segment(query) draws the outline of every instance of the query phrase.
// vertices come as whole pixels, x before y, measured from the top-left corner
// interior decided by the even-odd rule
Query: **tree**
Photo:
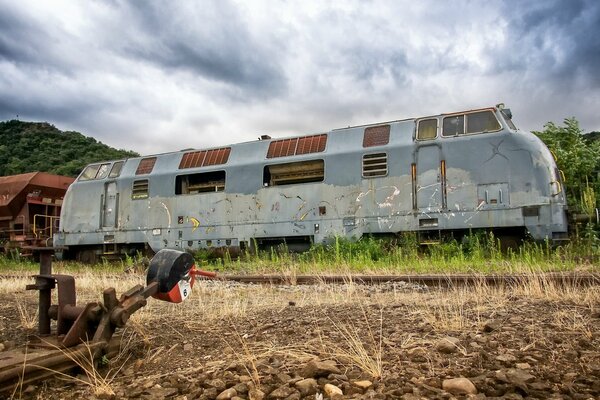
[[[0,123],[0,172],[0,176],[19,174],[29,172],[40,171],[75,177],[88,163],[140,156],[134,152],[114,149],[90,137],[85,136],[77,132],[64,132],[47,123],[38,123],[13,120]]]
[[[564,120],[564,126],[559,126],[552,122],[545,123],[543,132],[534,132],[545,143],[555,156],[558,168],[564,172],[568,205],[579,211],[587,211],[591,208],[597,207],[597,199],[600,199],[600,180],[597,175],[600,170],[600,141],[585,137],[576,119],[572,117]]]

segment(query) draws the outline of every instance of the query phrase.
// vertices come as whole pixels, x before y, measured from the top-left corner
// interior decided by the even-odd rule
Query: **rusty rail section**
[[[147,300],[150,296],[169,302],[181,302],[188,296],[194,281],[194,275],[204,273],[195,270],[192,256],[186,253],[169,250],[158,252],[151,262],[146,286],[136,285],[118,297],[114,288],[104,289],[102,302],[92,302],[82,306],[76,305],[75,277],[68,275],[52,274],[51,259],[54,249],[42,247],[30,249],[40,254],[40,274],[35,275],[35,283],[26,286],[26,290],[39,290],[38,330],[40,335],[30,342],[28,348],[0,353],[0,394],[69,370],[92,363],[102,355],[116,354],[120,344],[118,338],[113,335],[118,328],[124,327],[132,314],[147,304]],[[58,303],[52,304],[52,292],[56,288]],[[56,320],[55,335],[51,335],[51,323]],[[182,289],[186,290],[184,297],[179,293]]]
[[[494,285],[510,285],[521,284],[535,280],[539,282],[558,285],[572,285],[583,286],[600,285],[600,273],[555,273],[516,274],[498,275],[474,274],[429,275],[416,275],[412,274],[400,275],[226,275],[218,277],[218,279],[243,283],[268,284],[284,285],[289,284],[305,285],[324,284],[343,284],[352,283],[373,285],[394,282],[407,282],[432,287],[474,286],[479,284]]]

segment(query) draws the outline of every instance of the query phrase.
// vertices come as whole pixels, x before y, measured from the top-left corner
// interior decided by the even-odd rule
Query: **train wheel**
[[[514,235],[499,235],[498,239],[500,243],[500,249],[502,253],[507,254],[509,251],[516,252],[519,248],[522,243],[522,239],[518,236]]]
[[[82,263],[87,264],[92,264],[96,263],[96,254],[94,250],[90,249],[84,249],[86,250],[82,250],[77,253],[77,260]]]

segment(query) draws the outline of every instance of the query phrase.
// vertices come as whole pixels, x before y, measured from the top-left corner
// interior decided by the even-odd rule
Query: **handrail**
[[[554,196],[552,197],[559,195],[562,191],[563,190],[560,181],[556,180],[550,182],[550,185],[556,184],[557,186],[557,192],[551,195]]]
[[[45,219],[49,220],[50,224],[46,224],[46,227],[42,230],[44,231],[49,229],[50,233],[48,237],[53,237],[54,223],[60,219],[60,217],[58,216],[47,215],[39,214],[35,214],[33,220],[33,225],[32,232],[38,239],[38,234],[36,230],[36,225],[37,227],[36,221],[37,217],[47,218]]]

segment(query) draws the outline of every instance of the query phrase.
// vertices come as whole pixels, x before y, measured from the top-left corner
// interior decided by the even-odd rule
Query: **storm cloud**
[[[78,130],[110,145],[147,154],[193,147],[201,148],[254,139],[265,132],[273,137],[326,131],[338,127],[488,106],[504,102],[513,109],[516,123],[525,130],[541,129],[545,122],[576,116],[585,130],[600,130],[600,4],[593,0],[474,2],[349,1],[344,3],[269,1],[209,1],[197,2],[163,1],[61,1],[45,2],[0,0],[0,119],[45,120],[64,130]]]

